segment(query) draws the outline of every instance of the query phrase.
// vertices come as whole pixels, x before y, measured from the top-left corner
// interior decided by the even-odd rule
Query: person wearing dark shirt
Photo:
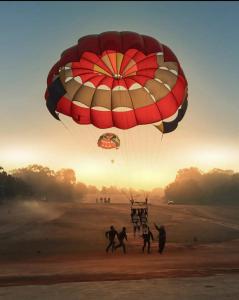
[[[159,233],[159,238],[158,251],[161,255],[163,252],[165,247],[166,239],[166,231],[164,226],[163,225],[159,226],[158,226],[154,223],[156,229]]]
[[[106,249],[107,254],[108,252],[111,247],[112,252],[114,251],[115,247],[115,238],[118,234],[114,227],[115,226],[111,226],[109,232],[108,230],[105,234],[106,237],[109,241],[109,243]]]
[[[147,252],[150,253],[151,239],[153,242],[154,238],[153,235],[148,226],[146,225],[144,225],[143,228],[143,233],[142,235],[144,243],[142,249],[143,253],[146,246],[147,244]]]
[[[119,243],[116,247],[115,245],[115,249],[120,248],[118,247],[122,247],[123,248],[123,252],[126,253],[126,247],[124,241],[125,239],[127,242],[127,238],[126,229],[127,228],[123,227],[121,232],[119,234],[118,232],[118,237]]]

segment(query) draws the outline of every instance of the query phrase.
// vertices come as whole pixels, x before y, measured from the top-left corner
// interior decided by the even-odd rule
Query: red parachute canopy
[[[120,140],[118,136],[113,133],[104,133],[104,134],[100,136],[97,143],[99,147],[106,149],[118,149],[120,146]]]
[[[138,125],[153,124],[161,131],[165,133],[172,131],[177,127],[178,123],[183,117],[187,108],[187,81],[176,56],[169,48],[152,37],[132,32],[121,32],[112,31],[94,35],[90,35],[80,38],[77,44],[63,52],[60,59],[51,69],[48,76],[45,96],[48,109],[55,118],[59,120],[58,112],[71,117],[79,124],[91,124],[99,128],[105,128],[116,127],[122,129],[127,129]]]

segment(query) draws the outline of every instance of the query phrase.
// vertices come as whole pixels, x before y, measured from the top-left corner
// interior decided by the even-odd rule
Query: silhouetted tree
[[[175,181],[167,186],[165,189],[165,195],[167,200],[171,200],[179,204],[239,204],[239,174],[235,173],[231,170],[214,169],[206,173],[202,173],[201,171],[196,168],[192,168],[184,169],[178,171]]]

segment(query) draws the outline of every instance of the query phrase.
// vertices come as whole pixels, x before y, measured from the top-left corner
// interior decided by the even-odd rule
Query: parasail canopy
[[[47,108],[54,117],[59,120],[58,112],[70,117],[80,125],[91,124],[102,129],[114,127],[122,129],[128,129],[139,125],[152,124],[163,133],[167,133],[176,129],[187,109],[187,81],[179,62],[172,50],[152,37],[128,31],[122,32],[110,31],[99,34],[85,36],[79,39],[77,44],[63,52],[60,58],[51,69],[48,76],[45,96]]]
[[[113,133],[105,133],[99,137],[98,142],[98,146],[104,149],[118,149],[120,146],[120,140],[118,136]]]

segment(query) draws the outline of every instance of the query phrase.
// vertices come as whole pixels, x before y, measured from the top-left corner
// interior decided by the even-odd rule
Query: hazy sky
[[[173,180],[178,169],[195,165],[205,171],[215,167],[239,171],[239,59],[239,2],[220,2],[100,2],[0,2],[0,87],[1,91],[0,104],[0,164],[8,170],[34,163],[46,165],[56,170],[68,167],[75,169],[78,179],[88,184],[129,186],[148,188],[163,186]],[[50,115],[45,105],[44,95],[47,75],[51,67],[58,59],[63,50],[75,44],[80,37],[89,34],[100,33],[109,30],[127,30],[153,36],[171,48],[178,57],[189,83],[189,108],[178,129],[172,133],[164,136],[161,143],[161,134],[151,125],[125,131],[109,129],[120,135],[122,147],[117,151],[103,151],[96,146],[97,140],[102,131],[94,127],[77,125],[71,118],[61,117],[69,131]],[[111,159],[116,160],[113,165]]]

